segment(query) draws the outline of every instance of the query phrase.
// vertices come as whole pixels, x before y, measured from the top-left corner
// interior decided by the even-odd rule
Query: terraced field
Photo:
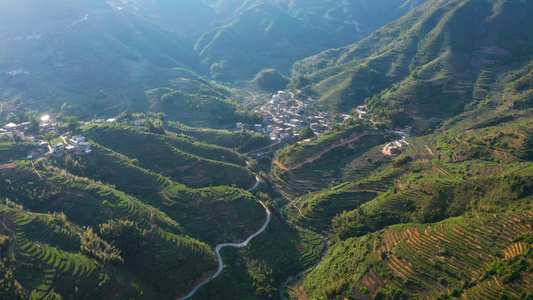
[[[20,264],[15,273],[15,277],[25,286],[29,287],[36,299],[43,298],[53,289],[60,291],[65,295],[87,295],[96,290],[103,279],[104,270],[101,264],[78,253],[80,244],[75,229],[63,226],[54,225],[54,221],[61,225],[61,221],[51,215],[40,215],[9,208],[4,205],[0,205],[0,213],[8,228],[12,229],[15,233],[12,250],[15,258]]]
[[[242,160],[238,154],[222,148],[208,148],[211,153],[218,153],[216,160],[203,158],[197,155],[206,152],[198,148],[194,149],[195,154],[187,153],[173,146],[178,142],[166,136],[143,132],[135,128],[127,128],[116,126],[93,126],[85,129],[84,134],[102,145],[131,159],[137,159],[141,167],[169,177],[191,187],[201,187],[213,185],[236,185],[245,189],[252,184],[254,178],[249,170],[245,168],[246,162]],[[241,166],[221,161],[227,156],[229,160],[238,155]]]
[[[172,234],[158,228],[143,248],[141,252],[133,258],[129,268],[135,273],[140,272],[150,272],[151,276],[144,280],[158,291],[158,294],[168,298],[175,298],[177,292],[189,290],[196,282],[198,278],[202,278],[206,274],[211,274],[215,272],[218,266],[216,255],[214,251],[207,245],[191,238]]]
[[[378,194],[387,191],[388,182],[366,181],[361,182],[352,184],[345,184],[331,190],[327,190],[308,194],[297,199],[294,204],[287,207],[285,212],[292,220],[321,232],[329,231],[332,218],[344,211],[348,211],[356,209],[361,205],[376,198]]]
[[[186,230],[195,236],[200,236],[210,244],[213,245],[225,242],[234,242],[239,241],[255,232],[260,228],[264,221],[264,209],[258,201],[249,194],[241,190],[227,187],[219,187],[207,188],[196,190],[189,189],[174,185],[166,190],[165,194],[174,203],[164,210],[168,215],[182,224]]]
[[[533,219],[533,211],[520,211],[510,213],[483,215],[451,219],[438,223],[423,225],[397,225],[361,239],[351,239],[337,245],[332,250],[333,254],[315,271],[308,278],[307,290],[316,295],[323,295],[326,289],[319,286],[313,277],[334,266],[342,248],[350,247],[356,256],[363,255],[365,260],[364,267],[352,265],[350,261],[346,262],[347,269],[341,270],[339,276],[346,272],[353,272],[353,279],[349,279],[349,286],[360,288],[354,290],[343,289],[344,295],[352,295],[358,298],[369,299],[380,287],[384,288],[387,282],[409,293],[417,293],[421,296],[429,297],[443,293],[447,294],[456,288],[463,293],[453,292],[466,299],[499,299],[502,293],[511,295],[518,298],[532,290],[530,270],[524,266],[526,261],[531,264],[532,243],[527,237],[533,234],[531,223]],[[362,287],[372,293],[364,296],[360,291]],[[524,263],[516,265],[520,260]],[[504,268],[500,266],[515,266]]]

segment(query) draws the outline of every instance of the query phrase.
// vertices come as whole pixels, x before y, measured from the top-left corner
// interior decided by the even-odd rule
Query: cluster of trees
[[[144,240],[148,234],[146,230],[140,230],[135,222],[125,220],[127,221],[121,220],[117,221],[111,220],[106,223],[100,225],[100,235],[104,240],[120,249],[122,257],[127,260],[139,253],[142,248]]]
[[[91,227],[84,227],[84,229],[79,235],[81,244],[80,249],[82,253],[97,259],[105,264],[112,263],[125,263],[121,256],[121,251],[104,240],[94,233]]]

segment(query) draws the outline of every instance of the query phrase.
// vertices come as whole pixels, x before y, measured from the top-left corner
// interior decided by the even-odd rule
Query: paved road
[[[265,205],[265,204],[261,202],[266,211],[267,215],[266,220],[261,228],[256,232],[249,237],[242,243],[226,243],[220,244],[216,246],[215,251],[217,255],[219,266],[217,271],[214,275],[200,283],[189,293],[185,296],[177,300],[182,300],[187,299],[191,297],[204,285],[220,275],[223,269],[224,265],[222,257],[220,253],[220,250],[225,247],[234,247],[238,248],[242,247],[247,246],[252,239],[265,231],[266,228],[270,222],[271,218],[271,213]],[[249,192],[255,189],[259,186],[260,182],[258,177],[256,175],[256,184],[251,188],[246,191],[250,191]]]

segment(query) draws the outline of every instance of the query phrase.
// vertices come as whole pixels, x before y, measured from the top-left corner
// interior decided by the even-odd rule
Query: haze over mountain
[[[24,0],[0,2],[0,281],[0,299],[512,299],[533,299],[533,52],[533,2],[526,0],[225,0]]]
[[[35,107],[60,107],[65,101],[76,107],[87,106],[88,101],[94,101],[97,93],[103,89],[112,95],[103,106],[109,111],[116,113],[131,107],[150,107],[142,92],[155,88],[168,85],[168,81],[184,75],[174,72],[174,68],[182,68],[223,80],[250,79],[262,68],[275,67],[287,72],[294,61],[334,46],[346,45],[368,34],[373,30],[407,11],[414,3],[401,1],[382,1],[375,5],[360,1],[353,5],[339,3],[330,8],[329,2],[319,1],[313,4],[284,1],[220,1],[209,5],[201,1],[28,1],[0,2],[0,39],[2,43],[0,50],[1,92],[12,97],[26,95],[25,99],[33,99],[31,105]],[[384,17],[364,19],[372,14]]]

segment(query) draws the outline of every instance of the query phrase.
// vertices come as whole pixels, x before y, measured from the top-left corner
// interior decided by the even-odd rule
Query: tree
[[[110,243],[112,243],[120,249],[123,257],[127,258],[131,257],[140,252],[143,239],[143,235],[141,231],[134,222],[119,220],[120,221],[111,220],[104,224],[100,224],[100,233],[103,239]]]
[[[29,132],[37,132],[39,129],[39,118],[34,115],[30,115],[28,118],[30,125]]]
[[[49,132],[45,134],[43,138],[44,138],[44,140],[50,144],[52,140],[54,140],[56,137],[56,133],[52,132]]]
[[[68,125],[68,129],[69,131],[73,131],[79,126],[79,122],[76,116],[70,116],[72,117],[67,117],[66,120]]]
[[[124,261],[120,255],[121,251],[116,248],[100,238],[96,233],[94,233],[91,227],[86,227],[84,231],[79,234],[81,242],[80,248],[81,252],[87,255],[98,259],[105,264],[115,262],[123,263]]]
[[[12,271],[10,270],[2,263],[0,266],[0,298],[3,299],[27,299],[27,298],[22,287],[19,283],[14,277]]]
[[[315,135],[312,129],[309,126],[305,128],[300,132],[300,140],[303,140],[311,138]]]

